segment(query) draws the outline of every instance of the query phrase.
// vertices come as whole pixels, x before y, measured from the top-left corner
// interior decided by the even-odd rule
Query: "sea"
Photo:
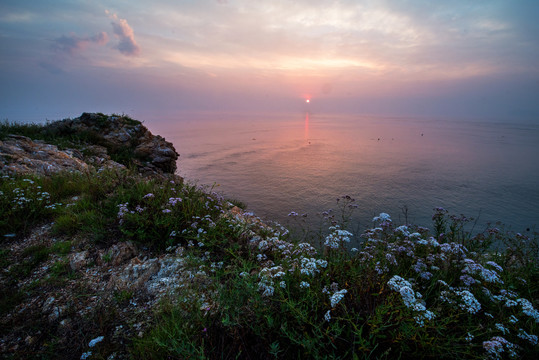
[[[368,116],[299,112],[295,113],[263,114],[187,113],[164,119],[154,120],[144,123],[155,134],[160,134],[173,143],[179,154],[178,173],[188,181],[207,186],[229,198],[247,203],[247,209],[262,218],[288,225],[300,219],[311,227],[320,222],[320,214],[331,209],[339,213],[339,203],[336,199],[349,195],[357,206],[351,217],[351,226],[357,229],[371,228],[373,217],[383,212],[389,214],[396,225],[410,223],[431,228],[433,208],[443,207],[451,214],[473,218],[474,229],[479,232],[490,226],[502,227],[506,230],[532,235],[539,224],[539,124],[498,121]]]

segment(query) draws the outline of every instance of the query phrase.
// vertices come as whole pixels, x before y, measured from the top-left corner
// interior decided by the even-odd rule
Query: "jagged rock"
[[[110,249],[101,256],[102,262],[105,255],[106,255],[110,258],[110,262],[112,266],[117,266],[136,256],[137,250],[135,246],[129,241],[125,242],[122,242],[112,245]]]
[[[42,306],[42,311],[46,313],[48,313],[51,309],[52,305],[55,301],[56,299],[52,296],[45,300]]]
[[[90,253],[86,250],[77,253],[73,253],[69,255],[69,262],[70,266],[73,271],[76,271],[88,265],[89,261],[88,254]]]
[[[46,175],[62,171],[85,171],[89,168],[85,162],[81,160],[82,154],[76,150],[66,151],[59,150],[57,146],[48,144],[38,141],[34,141],[25,136],[13,135],[9,135],[7,139],[0,142],[0,172],[5,173],[36,173]]]
[[[145,172],[157,172],[174,173],[176,169],[176,161],[179,156],[172,144],[160,136],[154,135],[140,122],[124,116],[110,116],[93,113],[83,113],[79,118],[62,120],[47,125],[50,130],[59,133],[78,133],[89,134],[98,142],[85,148],[96,156],[107,159],[105,155],[112,157],[119,154],[130,157],[127,160],[132,162]],[[106,148],[106,154],[102,150]]]
[[[166,140],[158,135],[156,136],[145,136],[144,141],[137,146],[134,151],[134,155],[144,158],[151,159],[151,164],[163,170],[163,171],[172,173],[176,170],[175,160],[171,163],[171,159],[177,159],[175,149],[168,146]]]
[[[203,286],[211,281],[204,271],[196,271],[186,270],[187,264],[185,258],[167,254],[167,255],[142,261],[137,258],[133,258],[129,264],[119,271],[112,274],[107,285],[107,289],[136,291],[143,290],[152,295],[158,298],[188,283],[198,282],[199,286]]]
[[[160,264],[157,258],[153,258],[143,262],[137,261],[133,261],[129,264],[119,273],[112,276],[107,287],[118,290],[129,289],[135,290],[141,287],[153,276],[160,270]]]
[[[149,292],[156,294],[168,291],[177,287],[182,282],[184,277],[190,277],[190,273],[186,273],[183,271],[185,266],[185,259],[168,255],[160,259],[160,267],[158,272],[146,283],[146,287]]]

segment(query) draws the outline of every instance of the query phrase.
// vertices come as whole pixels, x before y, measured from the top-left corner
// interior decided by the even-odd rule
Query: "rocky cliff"
[[[195,271],[189,268],[180,250],[154,251],[143,244],[120,240],[119,232],[112,227],[107,228],[107,236],[97,242],[90,233],[82,231],[72,234],[54,231],[54,220],[46,216],[27,235],[18,237],[15,232],[0,233],[0,293],[4,294],[0,299],[0,357],[27,358],[87,358],[91,352],[82,353],[80,342],[89,343],[87,337],[94,333],[109,335],[105,342],[113,344],[113,359],[127,359],[126,344],[143,334],[152,323],[152,308],[173,289],[193,281]],[[184,180],[174,174],[179,155],[172,144],[160,136],[154,135],[139,121],[123,116],[83,113],[80,117],[53,122],[43,125],[0,126],[0,184],[16,180],[10,175],[41,175],[47,178],[58,172],[77,172],[99,177],[103,169],[112,168],[127,184],[157,176],[162,183],[180,183]],[[64,199],[70,202],[65,208],[75,209],[83,196],[79,195]],[[6,218],[18,204],[9,202],[7,207],[0,206],[2,217]],[[128,166],[136,168],[139,174],[121,170]],[[202,283],[210,280],[198,276],[197,281]],[[35,190],[49,196],[39,185]],[[35,185],[31,177],[23,181]],[[53,356],[49,353],[48,347],[55,348]],[[27,199],[21,195],[19,201],[33,201]],[[51,338],[55,338],[53,346],[48,344]],[[64,251],[56,251],[60,246],[65,246]],[[24,194],[18,187],[17,194]],[[8,196],[0,190],[0,196]]]
[[[97,113],[83,113],[80,117],[53,122],[43,126],[37,131],[28,136],[14,135],[7,135],[4,140],[0,140],[0,172],[7,173],[30,173],[49,174],[64,170],[85,171],[90,166],[97,168],[110,167],[135,166],[141,173],[146,174],[174,173],[176,169],[176,161],[179,156],[172,144],[160,136],[152,134],[141,122],[125,116],[106,115]]]

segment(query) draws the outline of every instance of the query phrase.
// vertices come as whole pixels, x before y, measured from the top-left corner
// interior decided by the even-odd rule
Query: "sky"
[[[287,112],[302,111],[384,115],[468,118],[539,122],[539,0],[463,0],[441,1],[413,0],[340,1],[304,0],[273,1],[243,0],[75,0],[0,0],[0,119],[15,121],[38,121],[75,117],[84,112],[124,113],[141,120],[173,116],[181,112]]]

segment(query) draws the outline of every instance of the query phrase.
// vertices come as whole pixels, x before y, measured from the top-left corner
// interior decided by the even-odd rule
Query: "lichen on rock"
[[[37,141],[33,141],[27,137],[18,135],[9,135],[7,139],[3,141],[0,140],[0,172],[7,173],[34,173],[46,175],[62,171],[84,171],[88,170],[88,164],[83,161],[75,155],[76,151],[65,151],[59,150],[57,146]]]

